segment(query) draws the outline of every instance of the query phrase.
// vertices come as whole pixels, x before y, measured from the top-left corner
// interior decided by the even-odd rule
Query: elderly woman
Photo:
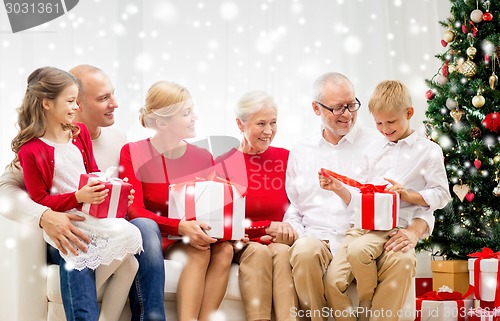
[[[286,223],[281,222],[289,203],[285,189],[285,177],[289,152],[285,149],[270,146],[277,130],[277,107],[272,97],[265,92],[253,91],[242,96],[236,107],[236,123],[243,136],[239,148],[231,150],[216,159],[218,174],[233,182],[247,187],[246,204],[246,219],[250,222],[246,232],[251,241],[236,249],[235,262],[239,263],[239,285],[248,320],[270,320],[273,302],[277,321],[296,320],[291,314],[291,309],[297,306],[297,298],[293,284],[288,249],[297,237],[293,229]]]
[[[169,185],[205,176],[211,171],[214,163],[212,155],[206,150],[187,143],[185,139],[195,137],[195,122],[197,118],[189,91],[180,85],[165,81],[161,81],[152,85],[147,94],[145,106],[141,110],[141,122],[143,126],[154,130],[153,137],[126,145],[122,148],[120,158],[121,172],[119,177],[127,177],[135,190],[135,201],[129,208],[129,218],[146,217],[156,221],[163,236],[163,248],[167,257],[174,252],[183,252],[187,260],[179,279],[177,294],[177,312],[180,321],[209,320],[210,314],[218,309],[227,288],[230,264],[233,258],[233,248],[230,242],[219,242],[203,233],[210,228],[202,222],[174,219],[168,217]],[[186,236],[187,242],[170,240],[167,235]]]

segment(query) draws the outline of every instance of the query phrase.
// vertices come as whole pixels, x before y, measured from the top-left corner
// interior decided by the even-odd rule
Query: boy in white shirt
[[[386,190],[399,193],[401,202],[400,206],[398,227],[407,227],[412,220],[419,219],[426,221],[428,226],[432,227],[434,222],[433,211],[444,207],[451,200],[441,147],[427,139],[420,137],[410,127],[410,120],[414,113],[410,94],[405,85],[398,81],[383,81],[377,85],[369,102],[369,109],[375,121],[378,131],[387,139],[380,150],[366,165],[362,172],[362,181],[374,184],[393,184]],[[333,259],[340,268],[334,275],[335,279],[325,282],[325,286],[335,286],[338,280],[342,282],[356,280],[362,314],[358,316],[358,320],[368,320],[371,314],[370,309],[378,278],[377,259],[388,245],[389,238],[397,233],[397,228],[386,231],[366,230],[352,228],[347,231],[344,240]],[[352,209],[359,203],[360,193],[347,188],[336,178],[323,176],[320,172],[319,176],[321,188],[333,191]],[[336,300],[335,296],[330,304],[334,309],[343,311],[352,308],[352,304],[347,306],[344,300]],[[404,245],[414,245],[419,240],[415,240]],[[332,293],[340,293],[339,289],[333,289]]]

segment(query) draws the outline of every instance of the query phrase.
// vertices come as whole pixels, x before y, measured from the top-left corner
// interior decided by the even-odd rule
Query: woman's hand
[[[245,234],[245,237],[237,241],[233,241],[232,243],[234,252],[235,254],[242,250],[249,242],[249,239],[247,234]]]
[[[218,240],[207,235],[206,231],[212,229],[208,224],[195,221],[180,221],[178,228],[178,234],[182,236],[187,237],[188,243],[193,247],[199,250],[210,250],[210,244],[214,243]]]
[[[89,180],[87,184],[85,185],[74,194],[76,198],[78,203],[100,204],[104,201],[108,194],[110,190],[105,189],[105,185],[98,181],[93,180]]]

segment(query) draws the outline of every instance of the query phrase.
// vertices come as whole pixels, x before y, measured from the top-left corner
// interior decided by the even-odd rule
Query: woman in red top
[[[240,146],[217,158],[216,163],[218,173],[229,180],[247,188],[246,201],[246,219],[250,222],[246,231],[251,241],[241,247],[236,246],[237,253],[234,260],[239,263],[239,285],[248,320],[271,320],[271,306],[274,305],[275,314],[278,321],[295,320],[290,311],[298,304],[291,273],[288,250],[298,236],[288,223],[281,222],[289,203],[285,189],[285,177],[289,152],[285,149],[270,146],[277,129],[277,108],[271,96],[260,90],[245,94],[239,101],[236,108],[236,122],[243,136]]]
[[[195,137],[195,122],[197,118],[193,110],[193,103],[189,91],[180,85],[165,81],[161,81],[152,85],[147,94],[145,106],[141,110],[140,120],[143,126],[155,130],[154,135],[148,139],[126,144],[121,151],[120,160],[121,170],[120,177],[127,177],[135,190],[135,201],[129,208],[129,218],[146,217],[156,221],[163,236],[163,246],[166,258],[174,252],[183,251],[187,260],[179,280],[177,292],[177,313],[180,321],[208,320],[210,314],[218,309],[227,288],[229,270],[233,255],[232,245],[228,242],[217,242],[203,231],[211,228],[202,222],[174,219],[168,217],[169,185],[184,182],[206,176],[213,168],[213,157],[208,151],[188,143],[184,139]],[[173,241],[168,239],[168,235],[183,236],[183,241]]]

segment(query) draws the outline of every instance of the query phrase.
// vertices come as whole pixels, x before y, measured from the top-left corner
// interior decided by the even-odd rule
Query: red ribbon
[[[355,180],[326,169],[322,167],[321,171],[321,175],[338,179],[340,181],[350,186],[358,188],[362,194],[361,199],[363,206],[361,225],[362,223],[361,229],[375,230],[375,218],[373,214],[375,210],[375,202],[374,193],[378,193],[393,194],[392,216],[393,222],[393,227],[396,227],[397,223],[397,219],[396,215],[397,211],[397,194],[394,192],[390,192],[386,190],[387,184],[383,185],[363,184]]]
[[[476,299],[481,300],[480,291],[480,273],[481,275],[480,266],[480,261],[483,259],[497,259],[498,263],[497,274],[497,281],[495,294],[494,307],[500,307],[500,252],[493,252],[491,248],[484,247],[481,252],[475,252],[468,255],[470,257],[477,258],[474,262],[474,292]]]
[[[416,299],[416,312],[417,310],[415,321],[421,321],[422,308],[422,304],[424,300],[435,301],[455,301],[457,304],[458,313],[457,314],[457,321],[465,321],[464,299],[468,296],[466,292],[466,294],[462,296],[460,293],[455,291],[451,293],[445,292],[441,292],[431,291],[424,294]]]
[[[185,220],[196,220],[195,190],[195,183],[211,181],[222,183],[224,187],[223,227],[223,236],[222,240],[232,240],[233,214],[233,195],[234,197],[232,186],[236,186],[226,180],[218,177],[210,177],[210,180],[202,178],[196,178],[196,180],[174,185],[174,189],[178,189],[185,186]]]

